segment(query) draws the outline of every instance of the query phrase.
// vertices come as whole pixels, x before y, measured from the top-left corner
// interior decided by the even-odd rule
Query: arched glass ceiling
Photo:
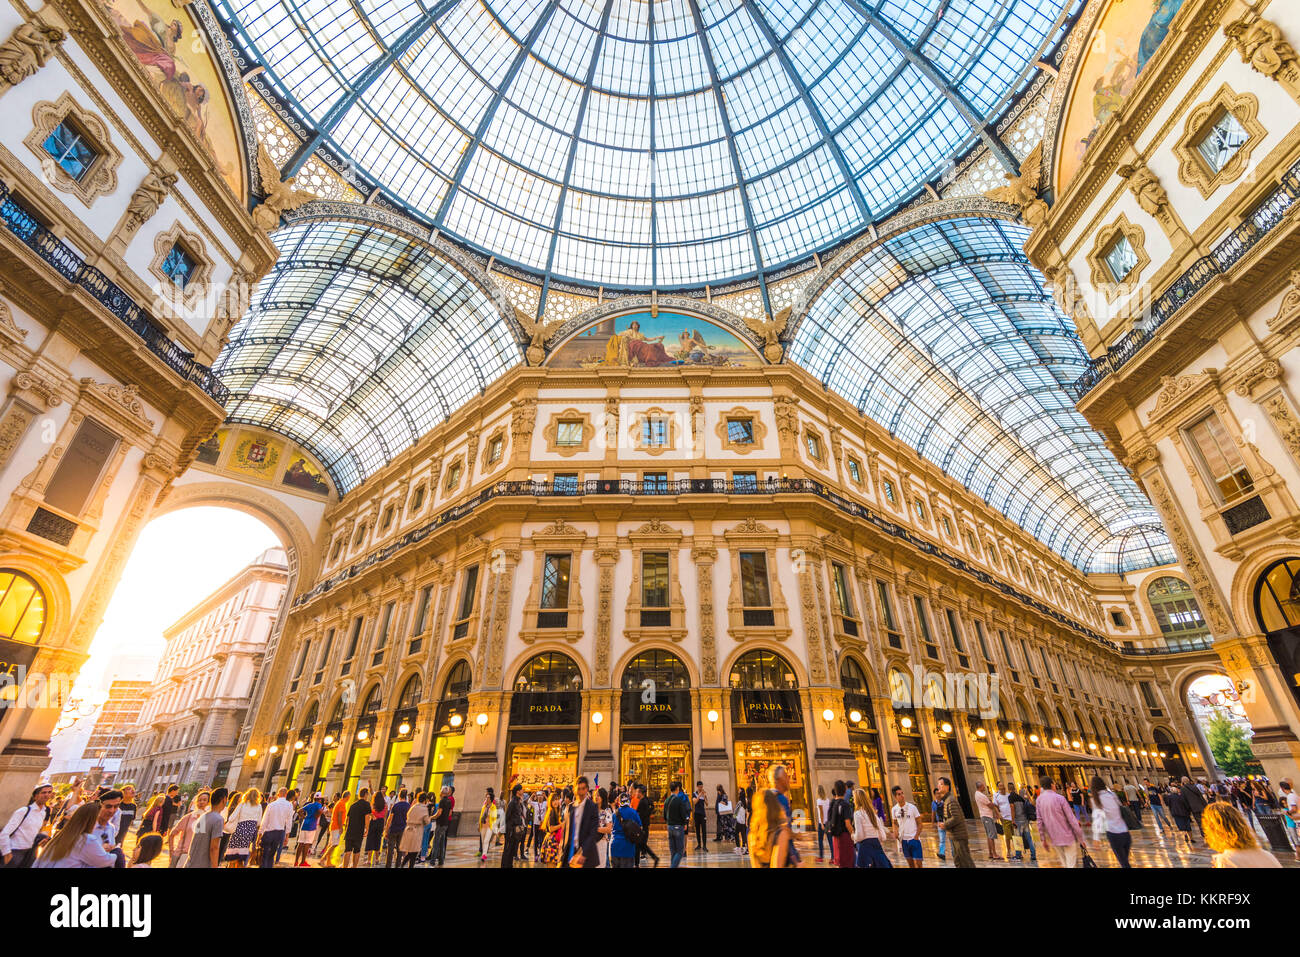
[[[1176,562],[1177,557],[1163,527],[1157,524],[1135,526],[1111,537],[1091,558],[1090,571],[1105,573],[1121,573],[1137,569],[1143,569]]]
[[[980,138],[1009,169],[1016,163],[990,129],[1075,0],[220,0],[219,12],[280,94],[318,131],[284,170],[291,174],[323,142],[436,227],[506,261],[540,273],[592,284],[667,288],[715,283],[780,267],[856,233],[906,200]]]
[[[249,309],[213,368],[233,394],[227,406],[228,420],[267,427],[295,439],[311,451],[329,471],[341,493],[351,490],[523,358],[508,325],[484,290],[421,243],[366,224],[310,221],[288,226],[273,236],[282,256],[258,286]]]
[[[1063,388],[1081,373],[1088,358],[1070,321],[1062,314],[1022,251],[1028,231],[1020,226],[988,219],[964,219],[923,225],[879,244],[845,269],[813,303],[796,331],[788,355],[863,411],[1077,567],[1087,570],[1110,553],[1101,550],[1112,537],[1136,526],[1159,526],[1155,510],[1068,398]]]

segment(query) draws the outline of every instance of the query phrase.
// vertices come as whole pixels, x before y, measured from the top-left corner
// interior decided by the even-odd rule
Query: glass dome
[[[277,92],[317,134],[288,162],[284,175],[294,175],[318,145],[326,145],[392,198],[433,226],[499,259],[549,277],[617,287],[688,287],[761,274],[839,242],[898,207],[980,138],[1012,170],[1016,161],[990,130],[1045,48],[1059,33],[1067,0],[555,0],[220,0],[219,14]]]

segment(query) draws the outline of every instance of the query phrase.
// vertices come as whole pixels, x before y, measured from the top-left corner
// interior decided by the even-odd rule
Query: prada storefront
[[[545,651],[528,660],[521,669],[514,683],[511,697],[504,792],[516,781],[529,791],[572,782],[577,776],[579,734],[582,710],[582,679],[577,664],[565,654]]]
[[[649,649],[637,655],[624,670],[621,682],[621,767],[623,779],[646,785],[649,797],[654,801],[657,815],[673,779],[680,780],[686,788],[692,787],[691,768],[691,701],[689,673],[679,657],[666,650]]]
[[[736,779],[739,786],[757,790],[767,786],[769,767],[778,764],[784,765],[789,775],[791,809],[810,820],[811,804],[808,791],[808,775],[802,711],[796,674],[787,661],[776,652],[755,649],[737,660],[730,675],[732,728],[734,741]]]

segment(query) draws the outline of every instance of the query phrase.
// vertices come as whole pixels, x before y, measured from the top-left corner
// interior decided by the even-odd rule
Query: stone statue
[[[37,19],[19,26],[0,47],[0,77],[3,81],[3,86],[12,86],[33,75],[51,59],[66,37],[64,30],[44,24]]]
[[[1019,175],[1005,174],[1007,185],[985,192],[987,198],[1018,207],[1024,222],[1033,229],[1046,219],[1049,209],[1045,201],[1038,197],[1042,182],[1042,143],[1040,142],[1022,161]]]
[[[166,199],[178,180],[178,174],[174,172],[159,174],[151,169],[133,194],[128,205],[126,228],[128,232],[133,232],[150,219]]]
[[[563,320],[559,319],[547,322],[539,318],[534,318],[524,311],[516,307],[514,310],[516,318],[524,332],[529,336],[529,345],[526,351],[526,357],[529,364],[535,366],[540,364],[545,357],[545,342],[556,329],[563,324]]]
[[[279,169],[263,145],[259,143],[257,159],[264,197],[263,202],[253,210],[252,217],[255,227],[269,232],[277,227],[283,213],[294,210],[318,198],[315,194],[308,191],[295,189],[296,176],[282,182]]]
[[[1116,171],[1126,182],[1126,186],[1136,199],[1143,211],[1157,218],[1165,215],[1169,204],[1168,194],[1152,171],[1143,163],[1137,162],[1118,167]]]
[[[1248,14],[1225,26],[1224,33],[1233,43],[1244,62],[1263,75],[1277,79],[1284,71],[1295,72],[1298,58],[1295,48],[1285,40],[1279,27],[1274,22]]]
[[[783,355],[783,347],[780,341],[780,336],[784,331],[793,312],[793,307],[787,307],[763,320],[743,316],[746,326],[756,335],[764,340],[763,354],[770,363],[779,363]]]

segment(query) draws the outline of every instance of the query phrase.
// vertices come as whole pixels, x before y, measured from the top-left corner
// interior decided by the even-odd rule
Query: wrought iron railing
[[[1120,649],[1122,654],[1130,656],[1160,656],[1181,654],[1208,650],[1212,648],[1213,638],[1208,635],[1200,638],[1167,640],[1164,645],[1148,647],[1135,647],[1126,642]]]
[[[1107,377],[1133,359],[1178,310],[1215,279],[1230,272],[1242,258],[1277,227],[1300,198],[1300,162],[1296,162],[1284,175],[1277,189],[1270,193],[1248,220],[1237,227],[1205,256],[1199,259],[1159,296],[1135,327],[1117,341],[1104,355],[1090,361],[1088,368],[1067,390],[1077,403]]]
[[[68,282],[79,286],[144,341],[149,350],[183,378],[196,384],[222,406],[229,400],[229,391],[207,366],[197,363],[190,354],[169,338],[163,328],[127,293],[97,268],[86,263],[80,256],[34,219],[13,200],[7,187],[0,181],[0,219],[11,232]]]
[[[1119,646],[1096,631],[945,550],[871,508],[849,498],[815,480],[785,478],[738,482],[712,478],[679,480],[673,482],[614,480],[565,481],[557,485],[548,481],[502,481],[485,487],[476,493],[329,577],[295,599],[294,606],[299,607],[395,555],[401,550],[424,539],[442,527],[462,519],[493,500],[505,497],[571,498],[589,495],[753,495],[778,496],[795,494],[816,496],[848,515],[869,522],[884,533],[901,540],[1052,619],[1116,651]]]

